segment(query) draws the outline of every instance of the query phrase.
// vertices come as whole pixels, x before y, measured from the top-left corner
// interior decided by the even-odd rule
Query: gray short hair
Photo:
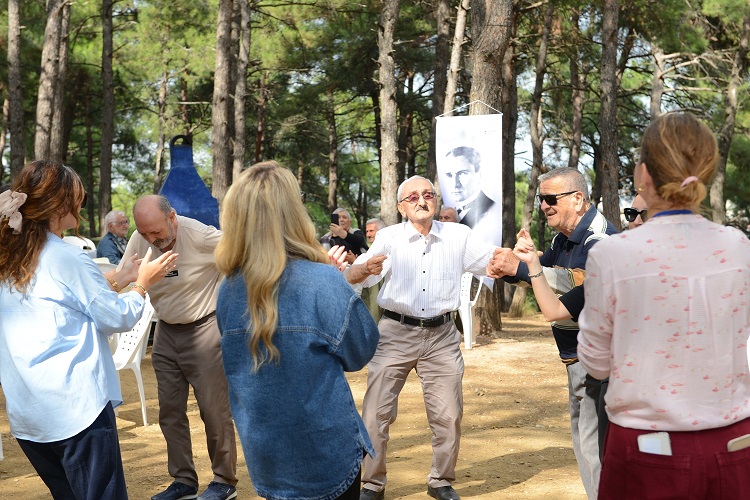
[[[111,224],[115,222],[118,215],[126,216],[126,214],[122,211],[117,210],[113,210],[106,214],[104,221],[105,227],[108,227],[110,223]]]
[[[351,216],[348,210],[344,209],[345,208],[338,207],[332,212],[335,214],[346,213],[346,214],[351,220]]]
[[[365,225],[366,226],[371,224],[375,224],[376,225],[378,230],[383,228],[387,226],[386,225],[381,219],[377,218],[372,218],[367,221]]]
[[[585,177],[583,175],[578,169],[569,167],[560,167],[551,170],[539,176],[538,181],[540,186],[542,182],[558,177],[561,177],[565,180],[568,187],[565,189],[578,191],[582,193],[585,201],[589,201],[589,192]]]

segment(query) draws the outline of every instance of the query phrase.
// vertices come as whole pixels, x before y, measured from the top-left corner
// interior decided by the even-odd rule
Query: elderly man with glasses
[[[379,321],[380,340],[376,353],[368,365],[368,383],[363,405],[363,419],[376,453],[375,458],[364,457],[360,500],[383,500],[386,483],[386,447],[389,437],[389,426],[396,420],[398,396],[410,372],[415,370],[422,384],[428,421],[432,431],[433,460],[427,483],[427,493],[438,500],[457,500],[459,496],[452,486],[459,449],[461,419],[463,410],[462,381],[464,366],[460,349],[461,337],[453,321],[454,312],[459,306],[459,280],[463,271],[483,275],[495,247],[479,239],[466,225],[434,221],[436,206],[434,187],[430,181],[416,175],[403,182],[398,190],[398,210],[406,221],[380,230],[369,251],[356,259],[346,278],[351,282],[362,282],[367,287],[384,280],[377,302],[383,309],[383,318]]]
[[[127,238],[129,227],[129,220],[123,211],[111,211],[105,216],[104,221],[107,232],[102,238],[97,247],[96,257],[105,257],[113,264],[119,264],[126,248],[128,242]]]
[[[540,208],[545,215],[549,226],[559,231],[550,246],[540,258],[544,275],[552,288],[560,295],[578,285],[574,277],[581,275],[573,269],[584,269],[589,249],[600,240],[617,232],[616,227],[605,218],[589,200],[588,189],[584,176],[575,168],[558,168],[539,176],[539,192]],[[583,484],[590,499],[597,498],[600,464],[598,436],[598,413],[604,411],[603,406],[601,382],[588,377],[577,356],[577,342],[578,324],[569,320],[552,323],[552,332],[558,348],[561,360],[566,367],[568,376],[569,406],[573,447]],[[515,256],[510,248],[497,249],[488,267],[488,276],[523,286],[529,286],[531,279],[541,274],[529,275],[528,267]]]

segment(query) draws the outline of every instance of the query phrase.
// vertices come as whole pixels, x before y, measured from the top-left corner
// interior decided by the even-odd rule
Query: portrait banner
[[[475,234],[484,240],[498,246],[502,246],[502,113],[483,115],[438,117],[436,125],[436,160],[439,185],[444,206],[455,208],[458,215],[459,222],[470,227]]]

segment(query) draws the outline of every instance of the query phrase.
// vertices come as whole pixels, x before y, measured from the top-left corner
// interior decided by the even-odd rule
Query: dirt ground
[[[454,486],[463,499],[529,499],[584,500],[586,496],[579,478],[571,444],[567,404],[567,380],[547,323],[538,316],[524,319],[503,319],[503,330],[493,338],[480,337],[474,349],[465,350],[464,413],[461,448]],[[158,425],[158,406],[154,373],[150,363],[150,350],[141,367],[146,389],[148,426],[143,426],[137,389],[133,372],[125,370],[121,375],[124,404],[118,415],[119,436],[130,499],[147,499],[171,483],[166,468],[166,447]],[[388,453],[388,482],[386,499],[426,499],[426,480],[431,460],[430,436],[418,378],[412,373],[400,397],[399,417],[392,427]],[[0,430],[5,458],[0,464],[0,499],[35,499],[52,498],[9,432],[4,398],[0,390]],[[193,449],[202,490],[212,478],[206,450],[203,428],[193,396],[188,406],[193,438]],[[238,499],[256,499],[238,440]],[[366,370],[348,376],[355,399],[360,405],[366,388]]]

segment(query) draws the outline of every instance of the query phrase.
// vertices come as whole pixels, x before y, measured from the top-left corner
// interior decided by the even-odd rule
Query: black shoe
[[[371,489],[366,488],[362,488],[360,492],[360,500],[383,500],[384,496],[385,490],[376,491]]]
[[[427,491],[428,495],[438,500],[460,500],[460,497],[457,493],[452,486],[445,486],[434,488],[428,485]]]

